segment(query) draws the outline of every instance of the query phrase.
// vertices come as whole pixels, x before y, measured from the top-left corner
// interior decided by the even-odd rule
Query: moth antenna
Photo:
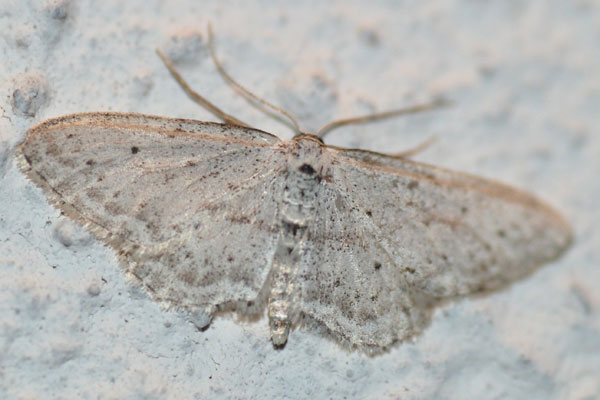
[[[209,49],[214,63],[218,71],[226,81],[237,93],[243,97],[253,105],[270,116],[289,126],[286,120],[281,118],[282,115],[287,118],[292,125],[291,127],[296,131],[296,134],[300,134],[302,131],[296,119],[291,114],[254,94],[236,81],[228,74],[217,57],[214,45],[214,40],[211,26],[209,22],[208,27],[208,33]],[[264,109],[266,108],[271,110]]]
[[[208,100],[192,89],[189,85],[179,73],[169,59],[157,48],[156,52],[170,72],[173,77],[191,99],[222,120],[227,124],[250,128],[252,127],[236,118],[226,113]]]
[[[398,158],[409,158],[423,151],[433,144],[437,139],[434,135],[426,140],[414,147],[410,149],[405,150],[401,152],[390,154],[391,157]]]
[[[335,120],[324,125],[316,132],[316,136],[322,139],[333,130],[343,126],[357,124],[361,124],[385,119],[404,115],[417,113],[431,110],[446,106],[451,105],[451,101],[443,99],[439,99],[429,103],[423,104],[405,108],[398,109],[356,117]]]

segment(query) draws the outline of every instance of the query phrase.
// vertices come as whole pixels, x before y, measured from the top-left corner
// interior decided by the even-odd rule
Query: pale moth
[[[255,96],[231,79],[214,56],[211,38],[211,53],[220,72],[240,94],[290,118],[298,133],[290,142],[250,127],[222,111],[189,88],[164,55],[163,60],[187,93],[223,120],[225,124],[126,113],[98,112],[69,115],[47,120],[30,129],[17,151],[20,168],[36,184],[43,189],[54,206],[89,229],[97,238],[117,251],[122,269],[142,285],[153,299],[164,305],[199,315],[197,326],[207,326],[218,311],[235,311],[242,315],[259,316],[267,313],[273,345],[284,346],[291,328],[301,325],[329,334],[350,346],[374,352],[422,331],[434,306],[448,299],[498,288],[523,276],[562,253],[571,241],[571,228],[557,212],[530,194],[489,180],[412,161],[407,154],[391,155],[325,145],[321,139],[332,128],[433,108],[435,104],[328,123],[315,134],[303,133],[290,115]]]

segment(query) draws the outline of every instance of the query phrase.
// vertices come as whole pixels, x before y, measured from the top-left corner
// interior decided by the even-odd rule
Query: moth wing
[[[497,182],[404,159],[399,159],[368,152],[352,152],[337,154],[347,159],[336,169],[340,182],[350,183],[355,206],[365,212],[370,211],[371,228],[393,249],[408,249],[408,253],[392,253],[398,268],[405,269],[410,282],[428,294],[438,297],[461,295],[495,288],[527,274],[542,264],[559,256],[570,245],[572,234],[569,225],[555,210],[532,195]]]
[[[531,195],[496,182],[415,162],[362,151],[346,151],[337,149],[337,161],[332,166],[329,200],[319,206],[319,210],[328,210],[315,221],[313,237],[321,242],[316,253],[306,257],[322,264],[318,272],[307,273],[302,294],[303,310],[307,317],[325,324],[334,335],[361,346],[382,347],[419,331],[425,322],[432,306],[446,298],[494,289],[529,273],[541,264],[558,256],[570,244],[571,234],[569,226],[554,210]]]
[[[309,225],[303,246],[299,273],[298,303],[301,314],[301,323],[306,326],[325,331],[344,343],[364,348],[376,352],[398,340],[419,332],[430,311],[416,303],[411,296],[411,290],[398,269],[391,266],[385,245],[381,244],[368,225],[369,221],[362,211],[353,208],[352,194],[340,191],[337,182],[325,183],[316,201],[317,213]]]
[[[50,196],[53,204],[67,215],[88,227],[99,239],[117,250],[125,270],[140,280],[156,300],[190,309],[214,310],[216,306],[254,302],[264,284],[276,245],[279,203],[275,197],[281,183],[275,174],[285,160],[274,148],[280,139],[261,131],[212,123],[117,113],[91,113],[73,115],[47,121],[31,129],[25,141],[18,149],[21,169]]]

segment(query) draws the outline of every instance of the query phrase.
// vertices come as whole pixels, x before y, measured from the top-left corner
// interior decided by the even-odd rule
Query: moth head
[[[319,139],[312,135],[307,135],[296,136],[290,143],[289,155],[288,162],[290,166],[301,173],[311,176],[319,176],[328,175],[328,167],[331,163],[329,152],[323,143]]]

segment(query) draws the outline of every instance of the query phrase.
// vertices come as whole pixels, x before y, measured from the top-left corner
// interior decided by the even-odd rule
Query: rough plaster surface
[[[426,1],[332,2],[113,1],[5,1],[0,2],[0,365],[0,399],[82,398],[89,399],[319,398],[345,399],[600,399],[600,178],[600,51],[600,3],[590,0],[527,2]],[[71,112],[111,110],[210,120],[215,119],[184,96],[153,51],[157,46],[166,51],[193,86],[233,115],[257,127],[289,139],[291,133],[238,98],[217,75],[206,50],[206,24],[210,20],[216,32],[218,51],[230,73],[245,85],[296,115],[308,130],[332,119],[411,104],[442,94],[456,101],[453,107],[424,115],[340,130],[329,137],[330,143],[382,151],[401,151],[435,134],[439,140],[416,159],[497,179],[534,191],[564,212],[576,231],[575,243],[566,255],[528,278],[492,295],[459,300],[437,311],[425,333],[377,358],[343,350],[337,343],[297,329],[284,349],[276,352],[269,342],[266,322],[237,321],[231,316],[218,317],[205,332],[199,332],[185,315],[163,311],[138,288],[126,282],[113,253],[50,207],[41,191],[25,179],[14,163],[14,149],[32,123]]]

